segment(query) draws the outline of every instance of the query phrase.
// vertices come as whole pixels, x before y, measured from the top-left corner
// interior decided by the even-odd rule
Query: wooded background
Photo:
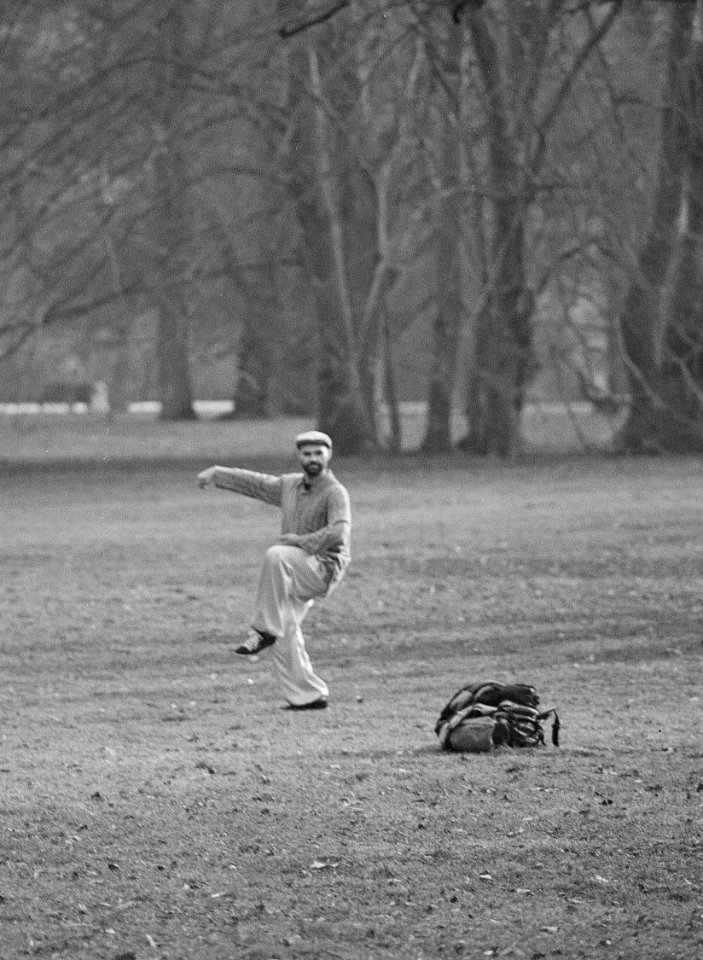
[[[522,405],[529,399],[590,400],[609,412],[627,408],[616,446],[633,452],[703,450],[703,353],[701,247],[703,224],[703,0],[487,0],[483,3],[421,0],[13,0],[0,12],[0,400],[38,400],[57,384],[105,381],[113,412],[138,399],[158,399],[163,419],[194,418],[194,399],[232,398],[236,417],[312,412],[342,452],[401,447],[399,401],[426,400],[425,450],[450,449],[452,409],[458,404],[467,411],[462,450],[511,457],[519,446]]]

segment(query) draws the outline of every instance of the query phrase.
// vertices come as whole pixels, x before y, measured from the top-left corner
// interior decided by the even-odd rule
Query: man
[[[209,484],[259,499],[281,508],[282,526],[279,541],[267,550],[258,588],[254,615],[248,636],[234,651],[249,657],[271,646],[283,695],[290,709],[321,709],[327,706],[329,692],[326,683],[316,675],[306,650],[301,624],[314,600],[328,595],[342,579],[350,558],[351,513],[348,493],[329,468],[333,443],[327,433],[309,431],[296,436],[296,445],[302,472],[273,476],[243,469],[213,466],[198,474],[198,485],[203,488]]]

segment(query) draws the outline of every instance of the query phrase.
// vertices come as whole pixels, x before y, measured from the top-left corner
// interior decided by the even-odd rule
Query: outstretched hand
[[[217,467],[213,466],[201,472],[197,476],[197,481],[199,488],[204,488],[214,482],[214,478]]]

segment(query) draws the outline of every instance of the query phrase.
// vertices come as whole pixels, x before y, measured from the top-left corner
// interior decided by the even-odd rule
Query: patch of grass
[[[109,417],[90,414],[63,414],[0,415],[0,468],[65,466],[71,463],[96,466],[143,462],[196,461],[200,459],[224,462],[290,456],[292,439],[297,433],[315,426],[313,419],[301,417],[283,417],[262,421],[239,421],[226,418],[207,417],[197,421],[161,422],[152,414],[122,414]],[[576,406],[570,411],[562,407],[531,405],[523,411],[524,452],[548,454],[582,453],[586,450],[607,450],[619,421],[596,413],[588,406]],[[416,451],[422,442],[425,426],[424,412],[420,404],[406,408],[402,416],[404,452]],[[457,440],[465,433],[465,420],[457,414],[453,426],[453,437]]]
[[[65,467],[71,464],[92,466],[183,461],[192,462],[198,459],[229,462],[291,453],[292,437],[313,425],[311,419],[283,418],[268,421],[244,422],[212,418],[195,421],[161,422],[152,415],[119,415],[110,418],[89,414],[61,415],[38,415],[12,415],[0,417],[0,468],[11,469]]]
[[[351,491],[354,509],[353,565],[339,590],[308,617],[309,650],[333,694],[329,711],[307,715],[282,712],[270,660],[234,661],[232,639],[247,623],[263,547],[277,535],[277,511],[225,492],[197,491],[191,469],[139,466],[117,470],[9,473],[3,480],[2,553],[3,665],[0,794],[3,834],[0,892],[0,958],[225,960],[489,957],[693,960],[703,954],[703,917],[700,824],[703,802],[700,733],[703,576],[701,464],[692,460],[578,460],[460,466],[451,459],[374,464],[340,460],[334,469]],[[440,753],[432,726],[456,687],[480,679],[531,681],[562,720],[562,747],[468,756]]]

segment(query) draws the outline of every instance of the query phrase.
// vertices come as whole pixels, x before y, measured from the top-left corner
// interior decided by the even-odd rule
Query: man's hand
[[[214,482],[214,476],[218,468],[217,466],[213,466],[196,475],[199,488],[204,488]]]
[[[288,533],[280,536],[279,541],[280,544],[288,546],[300,546],[300,541],[301,539],[299,535]]]

